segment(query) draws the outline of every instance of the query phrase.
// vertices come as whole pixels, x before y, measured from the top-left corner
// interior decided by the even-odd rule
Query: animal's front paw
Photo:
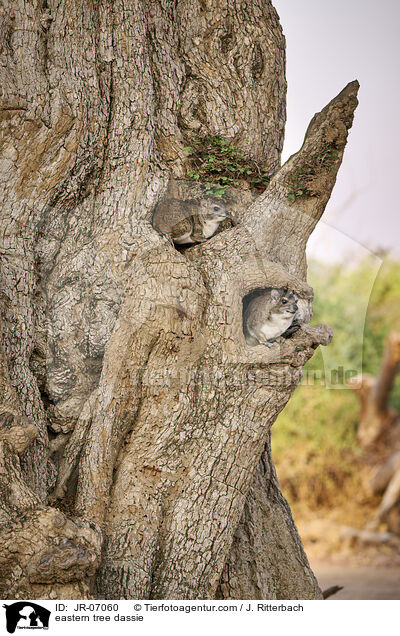
[[[269,348],[273,347],[273,346],[275,342],[275,340],[269,340],[263,343],[263,344]]]
[[[163,233],[161,235],[168,240],[170,244],[174,247],[175,247],[175,244],[172,238],[169,234]]]

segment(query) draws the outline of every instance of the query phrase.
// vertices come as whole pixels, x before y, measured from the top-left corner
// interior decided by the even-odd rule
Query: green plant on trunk
[[[229,188],[235,187],[239,188],[246,184],[254,191],[261,192],[268,186],[271,177],[256,161],[245,156],[242,151],[225,138],[218,136],[207,135],[203,137],[194,133],[190,146],[186,146],[184,150],[190,158],[191,166],[187,171],[187,177],[195,183],[189,187],[200,195],[211,196],[218,199],[224,199]]]
[[[287,180],[289,188],[287,196],[292,201],[299,197],[306,196],[316,196],[318,193],[318,178],[325,171],[330,169],[335,170],[334,165],[339,157],[339,152],[332,143],[326,143],[322,151],[311,155],[308,162],[304,165],[300,166],[297,170],[293,172]]]

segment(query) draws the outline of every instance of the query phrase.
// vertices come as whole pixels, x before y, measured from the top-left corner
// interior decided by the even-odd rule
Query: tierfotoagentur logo
[[[9,605],[5,604],[2,606],[5,608],[6,616],[6,626],[8,633],[13,634],[16,629],[48,629],[49,620],[51,612],[45,608],[35,603],[28,601],[19,601]]]

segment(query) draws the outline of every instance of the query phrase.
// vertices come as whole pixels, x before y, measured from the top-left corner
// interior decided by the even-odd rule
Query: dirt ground
[[[321,588],[324,590],[334,585],[338,585],[343,586],[343,590],[332,596],[329,600],[369,600],[400,599],[400,564],[392,566],[368,565],[363,566],[348,564],[342,564],[332,563],[327,560],[315,559],[310,559],[311,566],[317,578]]]
[[[374,531],[363,528],[360,521],[358,528],[350,525],[346,525],[330,518],[326,514],[322,517],[297,518],[297,524],[308,559],[322,590],[335,586],[343,586],[342,590],[331,596],[328,600],[400,600],[400,537],[389,532],[383,526]]]

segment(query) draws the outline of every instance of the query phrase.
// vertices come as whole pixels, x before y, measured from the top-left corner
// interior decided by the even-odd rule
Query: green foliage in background
[[[400,330],[400,264],[390,259],[382,261],[372,257],[365,260],[355,267],[337,266],[325,266],[312,261],[309,267],[309,280],[315,292],[313,325],[323,321],[332,327],[334,334],[333,341],[329,347],[319,349],[316,356],[306,366],[306,370],[319,369],[325,380],[336,380],[332,377],[325,377],[329,371],[341,368],[349,374],[362,372],[378,375],[388,333],[392,330]],[[391,405],[400,411],[400,377],[398,378],[391,397]]]
[[[311,261],[309,268],[309,281],[315,292],[313,325],[322,322],[331,326],[335,335],[329,347],[319,349],[305,367],[304,383],[299,387],[273,427],[272,434],[273,453],[284,492],[292,503],[304,496],[308,497],[313,507],[334,505],[332,497],[340,488],[342,496],[346,496],[347,489],[353,489],[362,453],[356,444],[356,435],[359,404],[357,397],[349,389],[341,388],[345,374],[351,375],[362,371],[376,376],[379,370],[387,336],[391,330],[400,330],[400,264],[387,258],[382,262],[375,258],[370,258],[352,267],[341,265],[329,266]],[[391,405],[400,411],[400,375],[399,373],[391,397]]]

